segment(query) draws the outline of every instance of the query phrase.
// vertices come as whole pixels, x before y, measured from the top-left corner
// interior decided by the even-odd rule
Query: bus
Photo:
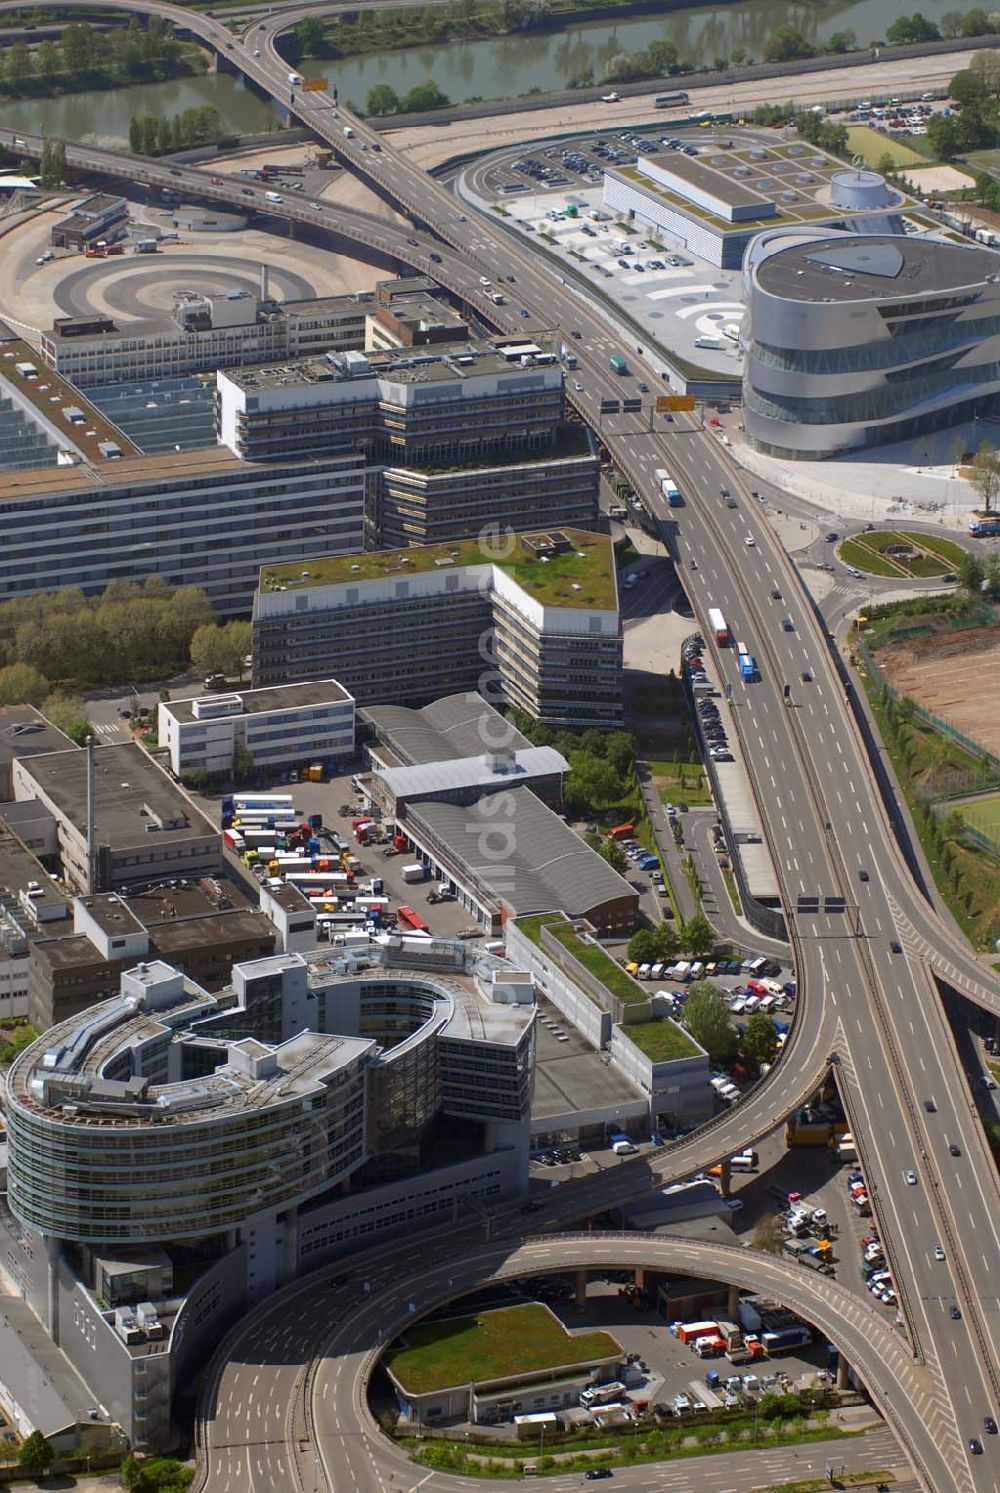
[[[654,107],[659,109],[683,106],[687,106],[690,101],[688,92],[680,90],[659,95],[654,98]]]
[[[429,934],[429,926],[413,909],[402,904],[398,909],[398,921],[404,928],[411,929],[417,932]]]
[[[625,358],[619,354],[614,354],[609,359],[609,366],[611,371],[620,376],[624,376],[628,371],[628,366]]]

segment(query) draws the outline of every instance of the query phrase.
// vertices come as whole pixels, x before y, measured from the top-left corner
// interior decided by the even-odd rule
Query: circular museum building
[[[1000,384],[1000,255],[981,247],[933,237],[785,228],[762,232],[750,245],[744,267],[745,290],[743,405],[746,435],[756,449],[787,459],[816,459],[925,434],[992,409]]]

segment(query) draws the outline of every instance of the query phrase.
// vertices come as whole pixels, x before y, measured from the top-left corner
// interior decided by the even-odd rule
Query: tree
[[[251,623],[236,621],[225,625],[207,624],[199,627],[192,637],[190,647],[190,657],[193,665],[207,674],[221,673],[227,675],[237,674],[242,675],[244,658],[250,646],[252,634]]]
[[[715,941],[714,931],[705,916],[699,913],[683,923],[679,934],[681,946],[685,952],[694,956],[699,956],[711,951]]]
[[[656,39],[648,44],[643,54],[648,71],[655,76],[664,76],[669,75],[676,71],[678,64],[678,56],[676,47],[671,41],[664,39]]]
[[[990,17],[983,8],[976,7],[966,12],[963,18],[961,32],[964,37],[972,37],[989,34],[996,28],[992,26]]]
[[[971,595],[980,595],[985,578],[985,568],[983,560],[977,555],[966,553],[956,567],[960,586]]]
[[[983,500],[985,512],[990,514],[994,503],[1000,493],[1000,455],[990,442],[984,440],[973,457],[970,481]]]
[[[942,161],[952,160],[958,149],[956,125],[954,118],[945,118],[942,114],[934,113],[928,118],[926,126],[926,139],[935,156]]]
[[[731,1060],[738,1050],[739,1036],[728,1009],[718,991],[707,981],[696,981],[690,988],[684,1011],[684,1022],[691,1035],[704,1049],[712,1063],[723,1063]]]
[[[919,43],[940,39],[940,33],[937,25],[918,12],[910,16],[900,16],[886,28],[886,42],[891,45]]]
[[[41,42],[36,53],[36,61],[38,77],[47,84],[52,81],[59,69],[59,54],[55,45],[50,40]]]
[[[37,669],[20,661],[0,669],[0,705],[14,705],[21,704],[40,705],[50,692],[49,680]]]
[[[943,34],[951,38],[957,37],[961,32],[963,21],[963,13],[957,10],[949,10],[941,16],[939,24]]]
[[[382,116],[397,113],[400,108],[400,100],[396,90],[387,84],[377,84],[367,91],[365,113],[370,116]]]
[[[773,28],[764,45],[764,56],[766,61],[784,61],[815,56],[815,50],[800,28],[791,24],[783,24]]]
[[[1000,94],[1000,58],[994,48],[975,53],[969,64],[969,70],[982,79],[986,95],[995,95]],[[955,78],[949,86],[949,94],[954,84]]]
[[[7,52],[5,58],[5,69],[7,81],[16,87],[27,79],[31,77],[34,67],[34,58],[26,42],[21,40],[14,43]]]
[[[850,27],[832,33],[826,44],[826,50],[832,53],[841,54],[855,50],[857,46],[857,35]]]
[[[301,54],[305,57],[313,57],[321,55],[325,47],[326,39],[326,29],[324,21],[318,16],[304,16],[295,27],[295,32]]]
[[[629,940],[627,948],[629,960],[639,964],[653,963],[657,957],[656,945],[653,931],[646,928],[641,928],[634,933]]]
[[[401,105],[403,111],[417,113],[436,109],[447,106],[449,99],[432,78],[410,89]]]
[[[28,1476],[35,1477],[45,1475],[52,1463],[54,1454],[52,1448],[42,1433],[38,1429],[29,1435],[20,1446],[18,1453],[18,1462],[20,1467]]]
[[[663,922],[659,924],[653,933],[655,948],[655,959],[665,961],[675,959],[680,950],[680,940],[676,931],[667,923]]]
[[[47,696],[41,707],[42,712],[52,725],[66,734],[76,745],[81,746],[85,743],[87,736],[93,734],[93,728],[87,717],[85,703],[80,699],[63,693],[57,692]]]
[[[993,552],[986,558],[984,567],[985,573],[985,585],[986,593],[992,601],[1000,601],[1000,552]]]
[[[777,1035],[774,1023],[769,1016],[761,1012],[755,1012],[748,1017],[742,1040],[742,1049],[746,1056],[759,1067],[773,1062],[777,1049]]]
[[[960,71],[954,75],[949,86],[949,95],[963,107],[981,101],[987,94],[986,80],[982,71],[969,68]]]

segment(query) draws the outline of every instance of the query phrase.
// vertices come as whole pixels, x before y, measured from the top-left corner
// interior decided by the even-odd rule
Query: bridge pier
[[[730,1192],[732,1172],[731,1162],[728,1158],[721,1161],[720,1166],[720,1188],[723,1196],[728,1196]]]
[[[587,1297],[587,1269],[578,1269],[575,1273],[575,1307],[578,1312],[586,1311]]]
[[[837,1372],[836,1387],[840,1390],[846,1390],[851,1387],[849,1369],[849,1364],[842,1349],[839,1354]]]
[[[740,1295],[739,1287],[735,1285],[730,1285],[728,1293],[727,1310],[727,1316],[730,1321],[736,1321],[738,1314]]]

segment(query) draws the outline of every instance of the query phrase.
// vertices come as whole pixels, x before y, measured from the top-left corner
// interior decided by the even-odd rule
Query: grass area
[[[860,154],[868,166],[876,168],[887,155],[896,167],[921,166],[929,164],[929,156],[920,153],[909,145],[888,135],[882,134],[870,126],[861,124],[847,127],[849,155]]]
[[[915,531],[889,530],[859,534],[839,546],[839,557],[846,563],[873,575],[901,577],[935,577],[954,571],[964,557],[965,551],[956,543],[938,536],[926,536]],[[908,555],[894,555],[886,552],[898,546],[909,546],[914,553]]]
[[[684,801],[691,805],[707,806],[713,803],[704,774],[699,766],[681,762],[677,763],[661,759],[649,759],[649,764],[661,801]]]
[[[949,808],[958,811],[967,825],[1000,845],[1000,793],[949,802]]]
[[[648,1001],[649,994],[635,981],[601,947],[584,941],[568,921],[558,917],[548,923],[549,930],[565,951],[573,957],[613,995],[627,1005],[639,1004]],[[519,926],[524,926],[523,920],[519,920]]]
[[[538,1303],[527,1303],[448,1320],[417,1325],[405,1333],[402,1347],[387,1354],[386,1363],[408,1393],[422,1394],[460,1384],[481,1383],[523,1374],[542,1373],[612,1358],[622,1350],[611,1334],[597,1331],[571,1335],[548,1308]]]
[[[358,552],[351,555],[322,557],[263,567],[261,575],[262,589],[305,589],[322,585],[357,583],[386,578],[401,579],[417,574],[493,563],[508,572],[523,588],[544,605],[609,610],[616,605],[614,556],[610,538],[566,527],[562,531],[571,541],[570,548],[545,560],[530,553],[522,541],[529,536],[519,535],[508,555],[501,546],[477,540],[411,547],[400,550]]]
[[[742,915],[742,905],[734,873],[731,867],[721,867],[721,873],[727,889],[734,911],[738,917]]]
[[[40,1036],[39,1030],[27,1023],[0,1026],[0,1067],[9,1066],[33,1042]]]
[[[914,721],[901,724],[896,735],[889,729],[883,701],[871,688],[866,675],[871,708],[887,752],[912,813],[915,829],[941,894],[966,936],[977,949],[986,946],[1000,924],[1000,863],[987,853],[946,834],[939,821],[928,815],[915,790],[933,773],[953,762],[964,771],[978,764],[947,739]]]
[[[844,1431],[825,1423],[807,1426],[803,1417],[776,1423],[759,1422],[746,1413],[735,1413],[722,1420],[674,1427],[646,1426],[628,1427],[616,1439],[602,1434],[585,1438],[589,1453],[572,1456],[536,1456],[530,1449],[518,1448],[520,1456],[470,1455],[468,1443],[435,1440],[412,1454],[412,1460],[421,1465],[484,1478],[506,1478],[522,1476],[525,1460],[531,1460],[537,1476],[583,1473],[594,1466],[593,1451],[602,1450],[601,1463],[613,1467],[692,1458],[728,1450],[767,1449],[826,1440],[851,1440],[864,1433]],[[514,1447],[496,1447],[514,1453]],[[827,1479],[820,1486],[829,1487]]]
[[[669,1019],[627,1024],[623,1029],[625,1034],[652,1062],[663,1062],[697,1056],[700,1050],[688,1035],[675,1023]]]

